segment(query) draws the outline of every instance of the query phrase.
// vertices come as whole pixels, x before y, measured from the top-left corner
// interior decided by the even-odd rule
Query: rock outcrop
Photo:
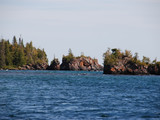
[[[91,71],[99,71],[103,70],[103,67],[99,64],[97,59],[93,59],[90,57],[77,57],[75,58],[74,58],[69,61],[67,59],[63,58],[62,63],[60,66],[60,70],[73,70],[78,71],[76,70]]]
[[[140,75],[149,74],[148,70],[148,66],[143,65],[139,65],[133,62],[130,58],[126,57],[126,58],[118,60],[116,63],[117,64],[111,65],[104,65],[104,74],[128,74],[137,75],[142,74]]]
[[[134,57],[131,53],[131,51],[125,50],[125,52],[123,52],[119,49],[114,48],[114,49],[107,48],[109,49],[103,54],[104,56],[104,71],[103,69],[104,74],[119,74],[140,75],[144,75],[151,74],[160,75],[160,62],[157,62],[156,59],[151,63],[149,58],[144,56],[142,60],[138,59],[138,53],[135,53]]]
[[[42,63],[40,64],[34,64],[22,65],[24,66],[17,68],[20,70],[46,70],[48,66],[48,63]]]
[[[51,65],[47,67],[47,70],[60,70],[60,63],[58,59],[54,59],[51,63]]]

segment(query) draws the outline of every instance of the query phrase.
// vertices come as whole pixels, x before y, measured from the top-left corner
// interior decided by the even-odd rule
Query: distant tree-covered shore
[[[14,35],[12,43],[9,42],[9,40],[1,39],[0,42],[0,69],[13,69],[26,65],[31,65],[41,64],[45,62],[49,63],[48,62],[47,56],[43,48],[42,50],[38,48],[38,49],[33,46],[32,42],[26,43],[26,45],[24,45],[22,37],[17,40],[17,39]]]
[[[17,39],[14,35],[12,42],[11,44],[9,40],[1,39],[0,42],[0,69],[7,69],[28,70],[87,70],[89,71],[94,70],[94,71],[103,69],[104,74],[130,74],[134,75],[141,74],[153,74],[160,75],[160,61],[155,60],[151,61],[149,57],[145,57],[144,55],[142,60],[139,59],[138,53],[132,54],[130,50],[125,50],[124,52],[119,49],[115,48],[111,49],[110,48],[103,54],[104,60],[104,67],[99,64],[97,59],[93,59],[89,56],[84,56],[84,53],[79,56],[75,57],[73,54],[71,49],[70,48],[67,56],[63,55],[62,58],[62,63],[60,63],[58,59],[54,58],[49,66],[47,56],[44,50],[44,49],[35,48],[32,43],[33,42],[26,43],[24,46],[23,40],[21,37]]]

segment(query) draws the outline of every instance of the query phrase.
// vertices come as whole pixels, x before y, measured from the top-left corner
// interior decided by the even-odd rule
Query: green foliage
[[[120,50],[118,49],[112,49],[108,48],[108,50],[103,54],[104,60],[104,65],[115,65],[117,61],[117,60],[121,55]]]
[[[156,64],[157,63],[157,59],[154,59],[152,62],[152,64]]]
[[[24,51],[23,48],[19,48],[18,53],[18,61],[19,59],[18,65],[21,66],[26,64],[26,60],[24,55]]]
[[[13,58],[11,53],[10,50],[10,45],[9,41],[6,41],[5,44],[5,62],[7,66],[9,66],[13,64],[12,62]]]
[[[16,48],[17,46],[17,40],[15,36],[13,38],[13,44]]]
[[[0,43],[0,68],[4,67],[6,65],[5,62],[5,42],[3,38]]]
[[[68,54],[67,56],[64,56],[64,54],[62,60],[68,62],[72,61],[75,57],[74,56],[71,49],[69,49]]]
[[[19,53],[18,48],[16,48],[13,55],[13,65],[14,65],[18,66],[19,60]]]
[[[27,42],[25,47],[21,38],[19,38],[19,42],[17,45],[17,40],[15,36],[14,35],[12,44],[8,43],[10,42],[3,39],[0,42],[0,68],[5,69],[9,68],[10,69],[14,69],[27,64],[36,64],[47,63],[48,61],[47,56],[44,50],[34,48],[32,42],[28,43]]]
[[[147,57],[143,56],[142,63],[146,64],[147,66],[150,62],[150,59]]]
[[[136,63],[137,62],[139,57],[137,52],[136,52],[133,58],[133,61]]]
[[[67,61],[67,63],[71,62],[75,57],[77,59],[82,58],[91,58],[89,56],[85,56],[83,52],[82,51],[80,56],[75,56],[77,57],[74,56],[71,49],[68,50],[68,55],[67,56],[63,55],[62,60],[65,64]],[[93,59],[96,60],[97,62],[97,59]]]
[[[150,59],[147,57],[143,56],[143,57],[142,61],[138,59],[138,53],[135,53],[134,57],[131,53],[131,51],[125,50],[124,54],[123,51],[122,53],[120,49],[115,49],[117,48],[112,49],[108,48],[108,50],[103,54],[104,60],[104,65],[108,66],[107,65],[113,66],[111,65],[116,65],[118,61],[123,60],[121,59],[125,59],[126,56],[127,58],[127,59],[134,63],[138,65],[142,65],[146,66],[150,64]],[[152,61],[157,64],[157,61],[156,60]]]
[[[121,54],[120,49],[113,48],[115,49],[111,49],[112,53],[112,56],[115,58],[121,58],[122,56],[122,52]]]
[[[125,54],[123,54],[127,57],[132,57],[132,55],[131,51],[127,50],[125,50]]]
[[[58,59],[58,58],[53,57],[55,58],[51,61],[50,65],[51,63],[51,65],[56,63],[60,64],[59,60]]]

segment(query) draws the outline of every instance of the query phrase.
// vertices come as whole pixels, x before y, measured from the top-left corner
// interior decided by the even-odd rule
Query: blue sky
[[[103,59],[102,55],[106,51],[108,47],[113,48],[119,48],[123,50],[127,49],[132,51],[132,53],[138,52],[140,57],[145,56],[150,57],[152,60],[157,57],[158,61],[160,58],[160,0],[0,0],[0,36],[11,41],[15,34],[18,38],[21,34],[25,42],[33,41],[33,45],[40,48],[44,48],[47,54],[50,62],[53,59],[54,55],[61,61],[63,53],[65,56],[68,52],[68,49],[71,48],[75,56],[79,56],[83,51],[85,55],[97,58],[102,65]]]

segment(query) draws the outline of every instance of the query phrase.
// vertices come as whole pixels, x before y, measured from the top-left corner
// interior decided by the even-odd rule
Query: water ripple
[[[149,76],[111,75],[103,75],[102,72],[71,71],[12,71],[0,71],[0,119],[9,120],[11,119],[16,120],[26,120],[30,119],[39,120],[44,120],[57,119],[64,120],[69,119],[74,120],[93,119],[128,119],[153,119],[157,120],[160,119],[160,76]]]

